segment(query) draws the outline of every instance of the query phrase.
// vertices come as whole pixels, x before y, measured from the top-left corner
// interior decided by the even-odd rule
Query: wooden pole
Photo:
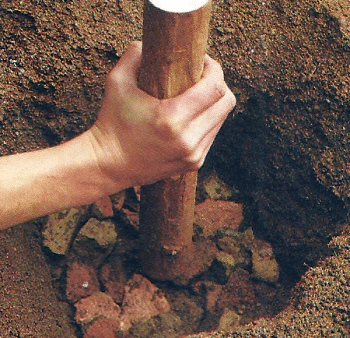
[[[211,0],[145,0],[144,17],[142,62],[139,75],[139,87],[154,96],[162,99],[173,97],[182,93],[198,81],[201,77],[207,45],[211,7]],[[141,188],[140,230],[142,243],[144,250],[142,261],[144,272],[154,279],[163,280],[176,280],[181,283],[185,283],[198,272],[195,264],[190,264],[195,258],[196,254],[192,243],[195,196],[197,176],[196,171],[182,175],[177,175],[165,180]]]

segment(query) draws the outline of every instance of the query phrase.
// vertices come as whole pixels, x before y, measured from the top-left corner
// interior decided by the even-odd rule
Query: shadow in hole
[[[330,254],[327,244],[333,236],[339,233],[347,215],[347,210],[343,201],[328,188],[324,186],[317,180],[312,162],[314,153],[327,144],[327,140],[317,131],[313,132],[313,128],[318,128],[316,113],[307,119],[315,119],[315,123],[300,118],[306,108],[293,102],[282,102],[263,93],[259,93],[248,101],[242,112],[226,121],[216,140],[207,160],[207,166],[214,167],[224,181],[239,190],[239,199],[244,202],[245,223],[253,228],[256,235],[270,242],[284,274],[295,284],[309,266],[313,266],[321,259]],[[278,122],[293,120],[293,128],[285,122],[282,129]],[[296,128],[301,135],[295,135]]]

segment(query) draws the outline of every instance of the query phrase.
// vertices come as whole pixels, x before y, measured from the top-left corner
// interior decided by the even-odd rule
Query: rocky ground
[[[44,246],[48,248],[56,290],[65,290],[65,298],[75,310],[74,318],[85,338],[91,337],[172,337],[209,330],[229,330],[261,317],[271,317],[279,312],[287,304],[289,292],[287,285],[281,282],[279,267],[270,244],[255,237],[251,227],[244,229],[242,205],[229,200],[232,194],[213,172],[204,182],[201,191],[207,198],[196,206],[195,219],[196,241],[207,239],[211,241],[213,254],[203,256],[208,260],[204,266],[208,267],[184,285],[175,285],[169,282],[159,282],[148,279],[143,273],[140,264],[143,244],[139,240],[138,206],[137,194],[134,189],[101,200],[88,208],[74,209],[50,215],[42,230]],[[198,262],[203,257],[195,257]]]
[[[238,98],[237,107],[222,129],[200,173],[196,212],[195,239],[209,238],[215,248],[208,268],[184,287],[147,279],[140,268],[138,232],[138,194],[133,189],[82,208],[69,210],[0,233],[0,337],[159,337],[189,334],[195,337],[349,337],[350,251],[349,213],[350,199],[350,104],[349,100],[350,72],[350,4],[348,0],[294,0],[248,1],[215,0],[208,52],[222,64],[228,84]],[[131,40],[141,39],[142,17],[142,1],[35,1],[5,0],[0,3],[0,153],[4,155],[51,146],[69,139],[89,127],[96,117],[106,75]]]

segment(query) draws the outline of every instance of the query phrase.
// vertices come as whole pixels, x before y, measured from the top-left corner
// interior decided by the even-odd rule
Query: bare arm
[[[159,100],[154,98],[137,88],[137,70],[140,64],[141,48],[140,43],[133,43],[124,54],[107,78],[105,95],[97,121],[88,131],[67,142],[52,148],[16,155],[8,156],[0,159],[0,230],[15,224],[56,211],[76,206],[92,203],[101,197],[106,196],[131,186],[148,184],[169,176],[175,173],[198,169],[202,164],[211,144],[227,115],[232,109],[235,103],[234,97],[225,84],[221,69],[215,61],[207,58],[202,80],[185,93],[173,99]]]

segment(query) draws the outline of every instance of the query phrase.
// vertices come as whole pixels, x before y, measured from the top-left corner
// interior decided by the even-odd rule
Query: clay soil
[[[245,227],[253,227],[257,235],[272,243],[282,270],[281,296],[270,303],[279,303],[250,318],[260,320],[235,329],[233,333],[203,333],[192,337],[350,337],[350,238],[348,225],[349,195],[349,105],[348,96],[349,78],[349,5],[347,1],[299,1],[297,6],[291,1],[252,2],[216,1],[209,52],[223,64],[228,83],[238,97],[237,118],[231,117],[219,137],[200,176],[200,184],[215,167],[233,190],[233,199],[245,205]],[[142,1],[101,1],[3,0],[0,6],[0,154],[7,155],[52,146],[65,141],[87,129],[96,118],[103,91],[104,78],[131,40],[141,40],[142,14]],[[46,219],[41,219],[0,233],[0,337],[80,338],[81,333],[74,322],[72,308],[65,300],[64,291],[55,285],[51,267],[59,264],[43,253],[40,230]],[[305,27],[312,29],[317,39],[306,41],[302,49],[294,49]],[[307,117],[299,113],[300,107],[317,112]],[[288,73],[286,64],[299,66]],[[330,61],[325,67],[320,57]],[[317,121],[318,133],[313,132]],[[319,104],[317,97],[325,98]],[[293,21],[293,31],[288,25]],[[291,115],[285,118],[285,110]]]

